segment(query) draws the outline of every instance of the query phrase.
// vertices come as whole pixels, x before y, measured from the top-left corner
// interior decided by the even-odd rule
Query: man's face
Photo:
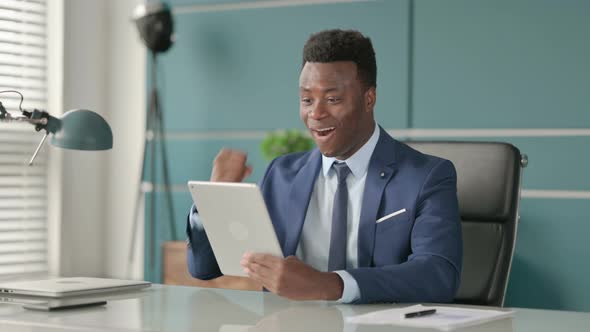
[[[370,137],[374,129],[373,108],[376,96],[374,87],[365,88],[357,76],[357,67],[355,63],[350,61],[340,61],[327,63],[307,62],[302,69],[300,76],[300,117],[309,130],[316,144],[323,155],[343,160],[353,155]]]

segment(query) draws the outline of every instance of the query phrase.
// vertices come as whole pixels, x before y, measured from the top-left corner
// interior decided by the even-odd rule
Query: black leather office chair
[[[513,145],[505,143],[477,142],[435,142],[412,141],[406,143],[421,152],[441,157],[452,161],[457,171],[458,198],[462,225],[464,252],[461,284],[454,302],[459,303],[498,306],[503,306],[515,244],[519,214],[520,189],[522,169],[527,163],[527,158]]]

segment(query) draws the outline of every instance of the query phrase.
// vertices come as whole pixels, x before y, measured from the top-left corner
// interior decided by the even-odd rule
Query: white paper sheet
[[[458,328],[480,324],[494,320],[502,319],[513,315],[513,311],[505,311],[481,309],[475,309],[447,306],[431,306],[416,305],[408,307],[384,310],[374,312],[366,314],[346,318],[347,323],[366,325],[394,325],[424,328],[432,328],[447,331]],[[405,313],[426,310],[428,309],[436,309],[436,313],[426,316],[411,318],[404,318]]]

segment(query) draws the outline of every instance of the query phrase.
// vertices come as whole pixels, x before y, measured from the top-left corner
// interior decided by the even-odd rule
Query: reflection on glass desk
[[[353,331],[357,332],[370,331],[412,331],[421,332],[426,330],[393,326],[355,325],[343,322],[345,317],[391,308],[392,304],[366,305],[343,305],[331,302],[316,301],[302,302],[290,301],[270,293],[174,286],[153,285],[150,289],[143,290],[138,292],[104,297],[109,302],[103,307],[94,307],[52,312],[29,311],[19,306],[0,303],[0,332],[26,331],[30,332],[45,331],[163,331],[167,332],[182,331],[248,332],[309,331],[341,332]],[[454,331],[517,331],[587,331],[590,324],[590,313],[525,309],[515,308],[514,317]]]

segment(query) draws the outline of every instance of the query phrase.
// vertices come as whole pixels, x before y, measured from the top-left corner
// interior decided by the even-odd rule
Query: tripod
[[[138,188],[136,199],[131,235],[131,243],[129,251],[127,270],[127,276],[130,277],[131,269],[134,258],[134,252],[140,204],[144,193],[151,192],[148,215],[147,217],[150,236],[150,260],[149,266],[152,271],[155,264],[156,230],[156,188],[155,184],[156,178],[156,172],[157,152],[156,145],[159,140],[164,186],[162,189],[165,193],[169,219],[169,225],[172,236],[172,240],[176,238],[175,214],[173,208],[167,158],[166,145],[164,139],[164,125],[162,113],[158,98],[156,73],[157,61],[156,52],[152,50],[151,57],[151,84],[149,104],[147,112],[143,151],[142,158],[142,169],[137,188]],[[149,177],[149,182],[146,178],[146,170],[148,163],[147,156],[148,146],[150,150],[149,158],[149,164],[150,168]],[[150,184],[149,188],[143,185],[145,181]]]

